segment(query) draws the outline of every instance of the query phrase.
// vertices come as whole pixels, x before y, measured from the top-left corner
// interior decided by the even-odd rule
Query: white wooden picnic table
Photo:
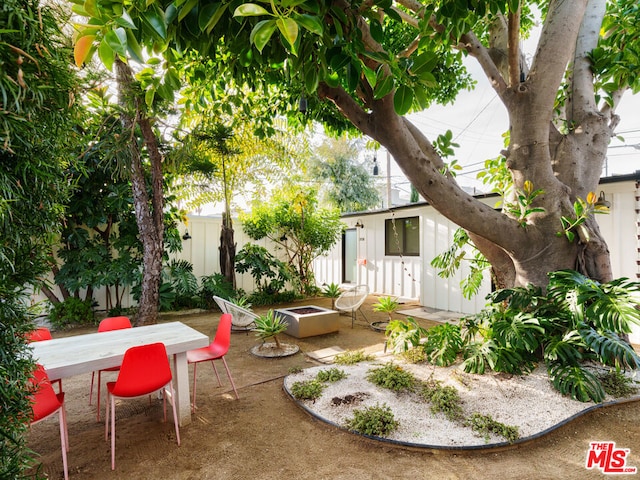
[[[188,367],[186,351],[210,345],[209,338],[204,334],[180,322],[170,322],[125,329],[79,335],[32,343],[34,359],[44,366],[51,381],[120,365],[126,350],[131,347],[150,343],[161,342],[165,345],[168,355],[173,355],[173,373],[176,399],[170,399],[175,402],[181,427],[191,422],[191,413]]]

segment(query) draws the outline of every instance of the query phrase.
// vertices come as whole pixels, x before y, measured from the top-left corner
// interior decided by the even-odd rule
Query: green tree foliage
[[[503,289],[490,294],[490,306],[478,315],[463,319],[460,325],[441,325],[428,330],[425,342],[413,336],[406,336],[414,347],[424,347],[430,362],[438,365],[450,365],[462,354],[464,371],[481,374],[488,370],[518,374],[528,373],[541,361],[545,363],[553,384],[560,392],[580,401],[602,402],[605,394],[597,364],[619,371],[640,368],[640,357],[622,337],[630,332],[632,322],[640,326],[640,311],[636,308],[640,284],[626,279],[618,279],[602,284],[589,279],[578,272],[568,270],[551,273],[546,294],[538,287]],[[400,329],[396,327],[391,333],[392,347],[403,346],[397,340]]]
[[[284,251],[288,263],[295,272],[300,292],[308,292],[314,285],[313,262],[315,258],[328,252],[338,240],[344,228],[337,211],[318,207],[315,191],[292,190],[277,192],[270,202],[255,203],[251,212],[240,217],[245,233],[255,241],[267,238]]]
[[[197,0],[176,4],[169,0],[134,3],[124,13],[119,4],[74,4],[74,12],[92,18],[79,32],[75,57],[80,64],[96,50],[106,64],[116,55],[142,58],[142,48],[147,48],[154,64],[162,65],[163,77],[147,84],[146,101],[150,105],[155,97],[172,98],[176,89],[176,66],[188,51],[194,66],[193,78],[203,76],[202,71],[210,69],[222,79],[211,89],[216,97],[247,88],[274,96],[273,110],[300,122],[321,120],[329,130],[350,128],[345,120],[387,148],[421,195],[448,218],[474,235],[473,242],[492,264],[500,265],[498,285],[545,284],[548,272],[572,267],[579,255],[586,255],[585,274],[603,281],[613,278],[605,244],[591,218],[584,223],[589,237],[557,238],[558,222],[573,215],[573,203],[597,188],[607,143],[616,125],[615,108],[627,88],[638,92],[640,81],[635,67],[638,51],[635,26],[639,14],[635,0],[608,2],[604,0],[541,3],[533,1],[436,2],[329,2],[213,3]],[[497,212],[463,192],[455,180],[456,160],[448,161],[454,146],[450,133],[427,139],[405,114],[427,108],[434,102],[445,104],[473,84],[461,63],[465,55],[478,63],[510,117],[510,145],[505,153],[515,196],[529,180],[541,192],[525,210],[530,216],[514,218],[512,211]],[[541,10],[544,33],[532,61],[537,67],[530,70],[519,43],[535,22],[533,11]],[[532,251],[553,250],[535,270],[521,267]],[[296,114],[293,99],[305,95],[308,100],[307,115]],[[546,147],[560,144],[572,146],[565,149]],[[190,106],[197,106],[197,97],[192,97]],[[581,135],[587,128],[593,135]],[[568,99],[572,108],[564,108]]]
[[[372,181],[370,173],[371,169],[358,161],[358,150],[356,142],[349,142],[344,138],[339,139],[328,139],[315,150],[316,154],[312,169],[312,178],[318,178],[328,183],[327,187],[319,189],[325,192],[328,201],[342,212],[351,212],[367,210],[380,205],[380,196]]]
[[[67,148],[77,136],[73,128],[78,112],[75,102],[78,81],[68,62],[70,51],[67,41],[58,28],[59,13],[49,4],[27,0],[5,0],[0,7],[0,149],[0,285],[0,422],[0,478],[20,478],[31,461],[24,441],[30,410],[28,381],[34,365],[23,337],[33,326],[33,310],[26,307],[29,288],[39,285],[38,278],[48,271],[47,255],[56,238],[69,188],[64,169],[72,158]]]

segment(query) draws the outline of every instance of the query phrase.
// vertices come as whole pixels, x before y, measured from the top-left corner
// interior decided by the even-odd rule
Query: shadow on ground
[[[241,397],[236,401],[222,368],[222,387],[218,385],[212,370],[203,364],[198,370],[198,407],[190,424],[180,428],[182,446],[176,446],[171,420],[163,424],[161,402],[144,398],[126,402],[117,411],[117,437],[116,470],[111,472],[109,444],[104,440],[104,425],[95,421],[95,406],[88,406],[90,374],[64,379],[70,440],[69,465],[70,479],[251,479],[368,479],[482,479],[497,478],[576,479],[603,478],[599,470],[586,470],[585,463],[590,441],[614,441],[619,448],[630,448],[627,465],[640,466],[640,404],[625,404],[591,412],[529,444],[497,452],[433,452],[400,447],[370,440],[335,428],[315,419],[296,405],[283,390],[283,379],[291,370],[319,365],[308,353],[328,348],[380,350],[384,344],[384,334],[370,328],[367,322],[384,321],[387,314],[374,312],[371,305],[379,299],[371,295],[363,307],[367,320],[359,315],[352,330],[350,316],[340,315],[340,332],[297,340],[283,334],[282,340],[299,345],[300,352],[290,357],[268,359],[255,357],[248,352],[260,340],[252,333],[234,333],[227,360]],[[54,420],[32,426],[28,444],[39,456],[43,473],[51,479],[62,478],[59,431]],[[220,312],[201,312],[182,315],[164,315],[161,321],[181,321],[213,337]],[[324,297],[295,304],[311,304],[329,308],[332,302]],[[53,335],[71,335],[93,332],[96,328],[84,328]],[[438,322],[418,318],[421,326],[430,327]],[[406,304],[400,310],[418,308],[413,304]],[[259,314],[267,309],[255,308]]]

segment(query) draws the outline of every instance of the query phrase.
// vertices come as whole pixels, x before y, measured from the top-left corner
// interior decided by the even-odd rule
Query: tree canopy
[[[143,59],[142,47],[164,63],[164,86],[174,83],[173,65],[187,54],[196,55],[226,81],[265,92],[287,90],[290,101],[278,104],[282,113],[295,118],[293,98],[308,96],[307,119],[321,120],[329,129],[346,128],[345,120],[386,148],[421,195],[445,216],[467,230],[473,241],[492,264],[497,285],[547,284],[547,272],[573,267],[601,281],[612,277],[607,247],[593,219],[589,193],[596,190],[608,143],[618,122],[614,112],[624,90],[638,91],[640,84],[636,67],[640,48],[633,40],[640,12],[633,0],[521,1],[494,0],[470,2],[455,0],[417,2],[412,0],[290,2],[254,3],[156,0],[133,4],[125,10],[118,4],[93,6],[77,0],[73,11],[91,18],[88,24],[79,28],[75,57],[81,64],[95,47],[103,60],[117,55]],[[404,114],[429,107],[432,102],[446,103],[472,83],[462,64],[463,56],[474,58],[490,82],[510,117],[510,144],[503,153],[513,186],[506,196],[503,213],[480,203],[460,188],[435,139],[428,139]],[[536,10],[542,15],[542,28],[535,56],[525,59],[519,42],[532,26]],[[169,87],[149,88],[148,97],[168,94]],[[525,185],[531,185],[537,196],[527,197]],[[523,195],[530,204],[515,209]]]

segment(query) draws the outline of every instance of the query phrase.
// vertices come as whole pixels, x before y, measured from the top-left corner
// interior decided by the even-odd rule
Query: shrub
[[[630,378],[618,371],[614,370],[611,370],[597,376],[607,394],[617,398],[624,397],[628,397],[636,393],[639,387],[633,385],[634,381]]]
[[[92,307],[92,300],[82,300],[76,297],[69,297],[62,302],[53,304],[48,316],[50,322],[54,329],[61,329],[70,326],[93,324],[94,320],[94,313]]]
[[[291,391],[292,395],[298,400],[315,400],[320,397],[323,391],[326,387],[326,385],[319,381],[315,379],[311,380],[295,382],[292,384]]]
[[[640,283],[621,278],[600,284],[571,269],[549,273],[549,283],[545,294],[539,287],[520,287],[495,291],[488,298],[492,304],[477,316],[465,320],[464,368],[466,372],[482,373],[488,368],[498,371],[519,374],[531,371],[539,360],[544,360],[554,387],[562,393],[580,401],[601,402],[605,397],[602,381],[590,371],[590,363],[594,361],[620,369],[637,369],[640,365],[640,357],[622,336],[631,332],[630,323],[640,324],[640,311],[636,307]]]
[[[441,412],[450,420],[454,421],[459,420],[463,413],[460,397],[457,389],[451,386],[442,386],[442,382],[434,380],[424,383],[420,395],[431,403],[431,412],[436,413]]]
[[[338,354],[334,358],[334,362],[339,365],[353,365],[365,361],[370,361],[374,359],[373,355],[366,354],[361,349],[356,351],[348,351]]]
[[[384,404],[381,406],[377,404],[376,406],[353,410],[353,418],[346,420],[346,427],[351,431],[367,435],[382,437],[387,435],[399,426],[399,422],[395,420],[393,413],[388,405]]]
[[[316,378],[318,381],[325,382],[334,382],[338,381],[347,377],[347,375],[344,371],[337,368],[332,368],[328,370],[321,370],[317,373]]]
[[[213,299],[214,295],[226,299],[232,298],[235,294],[232,283],[227,280],[221,273],[217,273],[210,275],[201,277],[201,287],[198,293],[201,305],[203,308],[212,309],[217,307],[217,305]]]
[[[487,442],[491,433],[498,435],[506,439],[510,443],[515,442],[519,437],[518,427],[506,425],[496,421],[489,415],[485,415],[475,412],[467,419],[466,424],[472,428],[472,430],[480,434],[481,434]]]
[[[370,370],[367,375],[367,380],[381,387],[397,391],[412,390],[416,382],[415,378],[411,373],[406,371],[393,363],[389,363],[382,367]]]

